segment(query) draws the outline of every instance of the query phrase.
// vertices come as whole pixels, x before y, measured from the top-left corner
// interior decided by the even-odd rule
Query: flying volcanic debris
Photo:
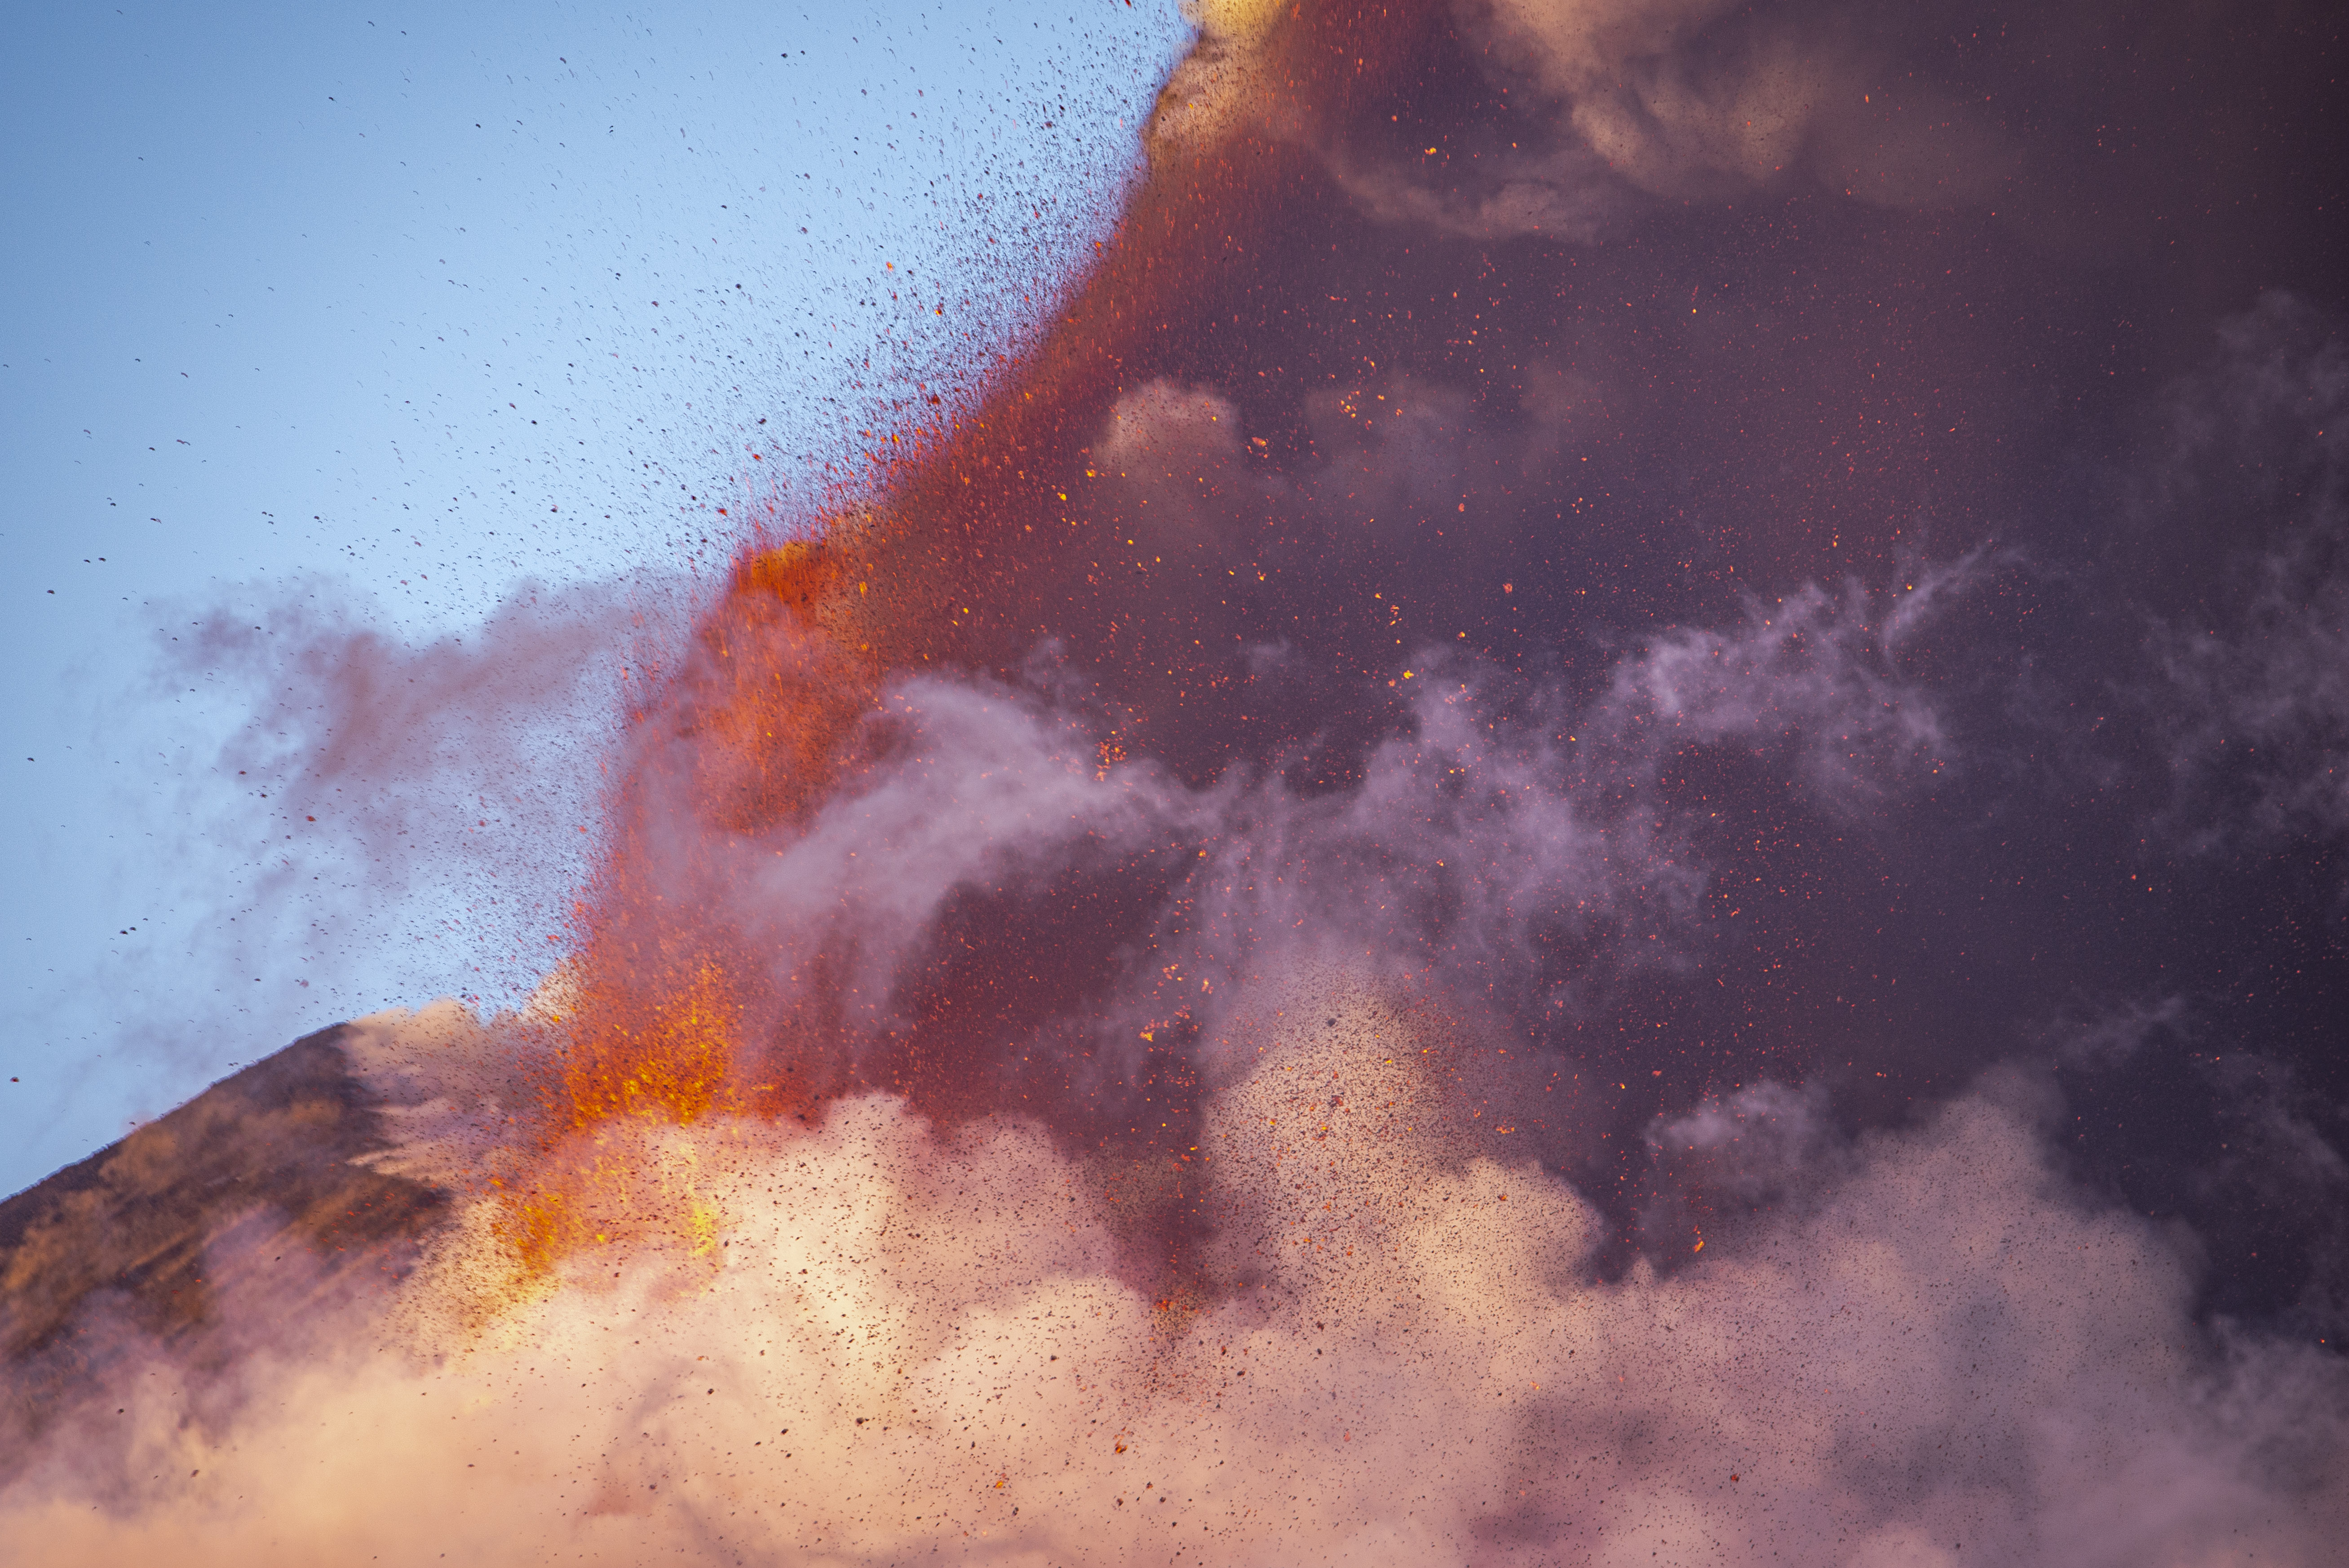
[[[1145,129],[1123,215],[1019,355],[908,399],[821,517],[766,507],[686,640],[627,693],[595,869],[531,1006],[484,1019],[450,1000],[313,1036],[0,1208],[0,1528],[41,1563],[470,1561],[1591,1563],[2326,1563],[2349,1522],[2349,353],[2341,335],[2338,22],[2293,5],[1898,9],[1825,0],[1481,0],[1410,5],[1211,3]]]

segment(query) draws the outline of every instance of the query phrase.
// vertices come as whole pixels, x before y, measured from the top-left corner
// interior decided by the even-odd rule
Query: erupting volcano
[[[1819,0],[1479,0],[1410,5],[1225,0],[1159,96],[1123,211],[1018,349],[905,393],[818,506],[739,474],[738,549],[677,645],[630,667],[589,877],[529,1006],[484,1016],[447,999],[315,1035],[0,1208],[0,1531],[32,1561],[535,1561],[1519,1563],[2323,1563],[2349,1522],[2348,1009],[2348,356],[2339,333],[2338,22],[2295,7],[1900,11]]]

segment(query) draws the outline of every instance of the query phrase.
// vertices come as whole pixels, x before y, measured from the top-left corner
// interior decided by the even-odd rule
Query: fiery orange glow
[[[576,923],[561,1069],[546,1086],[548,1159],[534,1191],[514,1198],[510,1236],[523,1258],[541,1268],[599,1235],[595,1212],[630,1180],[609,1158],[590,1154],[598,1129],[626,1118],[684,1125],[715,1113],[798,1115],[852,1085],[836,1050],[838,1003],[815,976],[781,995],[738,932],[712,914],[717,868],[697,835],[791,835],[854,768],[858,729],[891,676],[924,667],[988,669],[1019,656],[1096,541],[1061,524],[1067,493],[1094,479],[1086,454],[1134,365],[1165,357],[1169,300],[1216,272],[1314,162],[1310,150],[1270,129],[1353,97],[1381,94],[1412,56],[1413,32],[1376,6],[1332,4],[1225,19],[1169,83],[1143,139],[1150,168],[1118,224],[1030,354],[992,375],[963,418],[874,433],[870,461],[885,477],[872,504],[840,509],[807,538],[753,540],[695,633],[683,663],[635,720],[603,863]],[[1101,742],[1103,770],[1126,753],[1112,736]]]
[[[639,1021],[630,1016],[632,995],[583,995],[579,1027],[563,1069],[564,1097],[576,1128],[622,1115],[650,1115],[686,1125],[714,1109],[730,1085],[730,1072],[740,1032],[741,1008],[727,974],[706,959],[695,970],[652,989],[650,1014]]]

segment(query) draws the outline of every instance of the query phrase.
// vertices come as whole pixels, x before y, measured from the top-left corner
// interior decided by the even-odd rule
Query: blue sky
[[[425,943],[437,889],[272,909],[261,810],[222,761],[256,693],[184,665],[171,639],[209,617],[263,624],[305,603],[409,645],[466,636],[526,582],[549,595],[654,583],[637,602],[688,605],[709,530],[705,497],[740,481],[747,443],[802,459],[838,452],[878,387],[925,376],[958,347],[1014,335],[1060,263],[1101,231],[1131,170],[1135,124],[1187,33],[1169,5],[1070,0],[1020,6],[665,5],[656,12],[539,4],[395,8],[69,6],[22,13],[0,68],[0,187],[15,242],[0,253],[0,443],[7,789],[0,1191],[18,1189],[310,1027],[465,986],[466,939]],[[576,846],[546,840],[523,855],[551,898],[577,873]],[[585,775],[601,711],[551,714],[574,744],[551,749]]]

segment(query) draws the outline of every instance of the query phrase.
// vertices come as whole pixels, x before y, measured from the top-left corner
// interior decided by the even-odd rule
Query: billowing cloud
[[[2319,313],[2292,296],[2274,294],[2223,328],[2217,365],[2178,387],[2170,398],[2167,449],[2139,481],[2139,526],[2163,533],[2193,521],[2223,527],[2234,546],[2223,574],[2199,605],[2170,614],[2155,636],[2163,686],[2146,693],[2168,754],[2175,794],[2163,825],[2209,850],[2281,845],[2308,836],[2338,845],[2349,832],[2349,349]]]
[[[1014,1116],[939,1131],[886,1096],[849,1101],[812,1133],[737,1123],[636,1132],[633,1158],[705,1218],[667,1249],[592,1252],[484,1326],[471,1303],[501,1265],[478,1230],[458,1229],[392,1317],[316,1347],[250,1346],[223,1392],[162,1361],[130,1367],[0,1494],[6,1528],[61,1565],[167,1551],[178,1561],[472,1560],[886,1561],[934,1550],[985,1560],[1290,1562],[1810,1562],[1876,1565],[2058,1557],[2086,1563],[2323,1560],[2340,1526],[2344,1389],[2337,1360],[2196,1326],[2188,1267],[2155,1227],[2075,1190],[2049,1158],[2031,1091],[1995,1078],[1905,1131],[1816,1141],[1799,1171],[1777,1160],[1784,1201],[1760,1220],[1694,1227],[1671,1263],[1594,1276],[1599,1212],[1444,1089],[1444,1038],[1354,970],[1323,970],[1258,995],[1246,1067],[1156,1178],[1186,1192],[1212,1228],[1217,1293],[1155,1297],[1120,1269],[1123,1188]],[[1661,1130],[1673,1147],[1722,1152],[1801,1115],[1785,1090],[1764,1087]]]
[[[1372,217],[1484,240],[1526,235],[1588,244],[1613,233],[1655,199],[1729,198],[1770,186],[1819,186],[1870,204],[1899,209],[1942,208],[1982,201],[2015,175],[2020,153],[1981,94],[1969,96],[1924,37],[1872,10],[1839,5],[1744,7],[1721,0],[1469,0],[1454,8],[1497,93],[1517,89],[1506,136],[1482,139],[1472,159],[1442,145],[1384,154],[1340,140],[1330,142],[1332,170]]]
[[[2000,170],[1997,137],[1979,108],[1897,68],[1887,34],[1832,7],[1752,9],[1716,0],[1496,0],[1490,12],[1496,44],[1564,105],[1570,126],[1608,167],[1652,193],[1679,196],[1772,184],[1790,170],[1803,169],[1863,200],[1896,206],[1945,205],[1982,195]]]
[[[251,608],[211,607],[168,646],[161,680],[198,696],[232,724],[187,796],[192,828],[221,844],[246,847],[254,869],[243,886],[187,890],[191,904],[226,907],[195,939],[222,971],[245,975],[301,964],[302,985],[343,985],[355,965],[428,943],[440,965],[462,953],[466,994],[504,1000],[530,989],[568,912],[569,890],[585,872],[605,786],[596,762],[613,730],[613,703],[659,668],[671,582],[652,579],[631,588],[605,583],[558,593],[525,583],[481,624],[409,644],[386,634],[333,584],[313,582]]]
[[[2321,1562],[2343,1528],[2341,1099],[2329,1060],[2338,894],[2232,870],[2339,841],[2341,356],[2322,317],[2272,299],[2142,428],[2164,278],[2212,262],[2207,232],[2127,273],[2073,265],[2186,227],[2142,201],[2111,222],[2075,192],[2165,191],[2139,90],[2109,68],[2054,90],[2118,25],[2069,9],[1995,41],[1856,6],[1506,0],[1394,15],[1216,5],[1147,135],[1133,222],[1019,366],[920,429],[886,432],[889,479],[830,528],[761,542],[626,720],[576,947],[521,1012],[377,1016],[339,1036],[397,1137],[364,1164],[447,1195],[432,1253],[389,1305],[356,1302],[300,1335],[247,1296],[222,1295],[202,1357],[86,1312],[115,1367],[0,1480],[0,1523],[90,1561],[191,1541],[225,1557],[733,1558],[1616,1563]],[[300,801],[476,758],[509,777],[510,711],[573,691],[585,634],[505,640],[513,680],[452,647],[411,656],[319,638],[323,719],[282,726]],[[219,1278],[250,1278],[270,1215],[210,1232]],[[2181,8],[2147,24],[2149,58],[2199,58]],[[408,705],[387,671],[459,697]]]

